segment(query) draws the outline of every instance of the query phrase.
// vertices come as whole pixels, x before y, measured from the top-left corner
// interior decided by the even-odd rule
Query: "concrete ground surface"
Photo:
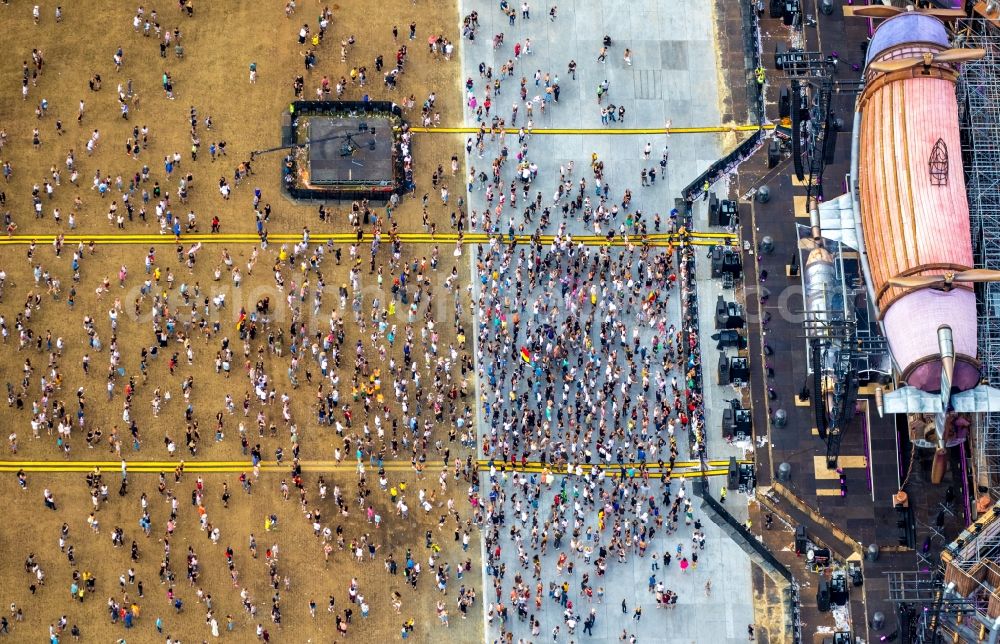
[[[485,94],[480,62],[498,72],[519,42],[522,52],[529,38],[532,52],[515,61],[514,77],[503,81],[499,96],[490,93],[494,114],[505,120],[511,157],[518,151],[518,128],[526,124],[524,101],[518,95],[521,76],[527,79],[527,99],[544,95],[544,80],[536,87],[534,73],[549,74],[561,89],[558,103],[549,103],[543,115],[535,105],[532,121],[535,128],[663,128],[716,124],[719,120],[717,68],[712,14],[703,3],[658,1],[642,4],[578,0],[559,4],[554,21],[549,18],[547,6],[530,6],[530,19],[523,19],[520,3],[510,3],[517,13],[513,26],[494,3],[463,0],[460,15],[478,11],[480,28],[474,41],[463,40],[463,78],[473,79],[473,92],[481,106]],[[583,562],[573,575],[555,573],[558,549],[551,549],[542,558],[543,580],[570,580],[570,597],[581,620],[574,635],[568,634],[561,608],[547,598],[539,615],[541,634],[532,638],[528,622],[519,622],[513,609],[508,626],[522,640],[617,642],[624,632],[642,642],[746,641],[746,626],[753,621],[751,567],[748,557],[702,514],[695,498],[695,517],[700,519],[707,539],[696,569],[681,572],[675,559],[667,570],[651,571],[651,553],[675,552],[679,543],[690,553],[692,528],[682,525],[673,536],[659,532],[644,557],[630,556],[626,564],[609,555],[607,576],[590,580],[593,586],[605,588],[603,603],[589,603],[578,591]],[[642,212],[649,231],[653,232],[653,214],[660,213],[664,232],[669,225],[668,214],[683,187],[724,153],[719,135],[603,135],[587,134],[529,138],[527,159],[538,165],[538,176],[529,189],[530,201],[540,190],[543,206],[551,206],[562,166],[574,162],[573,195],[582,176],[588,181],[587,196],[598,206],[590,164],[592,152],[605,163],[604,178],[610,189],[609,205],[620,202],[625,189],[633,190],[632,213]],[[714,459],[743,454],[741,447],[726,445],[719,430],[722,403],[736,395],[732,389],[714,387],[714,367],[706,368],[708,453]],[[565,219],[561,211],[553,212],[547,233],[594,234],[593,223],[584,223],[578,213]],[[610,90],[602,103],[626,106],[625,121],[602,125],[595,89],[606,79]],[[705,330],[719,286],[706,277],[707,263],[699,258],[699,287]],[[680,596],[674,609],[657,608],[653,594],[647,591],[650,573]],[[473,147],[467,166],[489,174],[499,143],[488,141],[482,159]],[[502,560],[508,565],[507,580],[519,569],[516,548],[507,535]],[[470,209],[481,213],[489,207],[478,183],[468,197]],[[726,504],[739,520],[746,519],[745,497],[731,493]],[[655,185],[640,187],[640,171],[655,167],[658,176]],[[598,616],[591,635],[583,634],[583,618],[594,607]],[[671,323],[680,324],[676,291],[668,304]],[[605,63],[597,62],[605,33],[613,39]],[[599,232],[617,231],[625,216],[624,211],[612,222],[605,222]],[[478,126],[475,112],[469,108],[466,94],[465,125]],[[681,459],[689,457],[686,434],[678,432]],[[500,637],[497,619],[488,627],[487,642]],[[670,153],[665,178],[658,162],[666,146]],[[499,232],[508,233],[509,205],[500,219]],[[503,183],[509,192],[513,163],[506,163]],[[570,59],[578,62],[575,82],[566,71]],[[518,102],[518,120],[511,126],[511,107]],[[503,46],[494,49],[494,35],[504,33]],[[633,612],[637,603],[643,607],[642,618],[636,622]],[[632,51],[632,66],[622,59],[626,47]],[[486,581],[484,602],[495,599]],[[715,365],[715,354],[702,357],[705,365]],[[648,141],[653,149],[648,160],[642,154]],[[537,218],[523,227],[530,234],[536,227]],[[524,210],[518,183],[518,214]],[[711,486],[716,494],[723,480],[717,478]],[[660,482],[653,481],[653,494],[659,494]],[[711,594],[706,594],[705,581],[712,580]],[[515,215],[516,233],[523,222]],[[627,613],[622,613],[621,600],[626,599]]]
[[[516,126],[526,125],[525,108],[517,92],[521,76],[527,79],[527,99],[544,95],[544,83],[535,86],[535,72],[548,73],[561,89],[558,103],[550,103],[543,115],[535,107],[533,120],[535,128],[653,128],[719,125],[717,66],[712,13],[707,2],[659,0],[646,3],[622,3],[609,0],[573,0],[559,4],[555,21],[551,21],[542,6],[532,7],[530,20],[522,20],[518,2],[510,3],[519,10],[513,27],[498,9],[497,3],[463,0],[459,9],[462,17],[478,10],[480,29],[474,41],[462,40],[463,79],[472,78],[479,103],[483,98],[480,62],[496,71],[513,56],[514,44],[530,38],[532,54],[522,54],[515,64],[515,75],[504,82],[491,112],[506,120],[508,132],[516,134],[518,128],[509,124],[513,102],[521,103]],[[589,164],[593,152],[605,163],[605,177],[613,199],[620,201],[626,188],[633,190],[633,210],[645,213],[651,233],[653,213],[659,212],[665,222],[679,191],[721,155],[718,134],[636,135],[630,136],[560,135],[529,143],[529,150],[543,148],[544,155],[529,154],[539,165],[538,179],[531,185],[531,197],[541,190],[544,205],[551,205],[561,166],[575,162],[574,181],[585,175],[593,187]],[[606,79],[610,88],[602,103],[626,107],[625,121],[602,125],[595,89]],[[473,151],[467,165],[490,175],[490,153],[480,160]],[[656,168],[656,183],[648,187],[640,187],[641,169]],[[592,233],[593,228],[578,220],[566,223],[571,234]],[[483,190],[475,190],[469,198],[470,209],[483,211]],[[605,63],[597,62],[604,34],[613,38]],[[666,146],[669,153],[665,182],[659,161]],[[466,99],[465,125],[478,126]],[[571,59],[578,63],[575,82],[566,71]],[[494,51],[493,36],[504,33],[504,46]],[[517,136],[507,136],[512,157],[517,148]],[[624,49],[632,50],[632,66],[624,64]],[[653,147],[649,160],[642,158],[646,143]],[[554,216],[548,232],[554,232],[561,218]],[[504,174],[508,185],[513,175],[509,168]]]

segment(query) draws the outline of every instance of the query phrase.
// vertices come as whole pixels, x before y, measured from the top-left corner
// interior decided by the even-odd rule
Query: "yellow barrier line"
[[[173,240],[149,240],[136,239],[120,241],[120,240],[101,242],[100,245],[107,246],[134,245],[149,246],[175,245]],[[603,239],[599,241],[577,240],[588,246],[601,246],[624,247],[629,244],[617,237],[609,243]],[[235,240],[213,239],[201,243],[225,244],[257,243],[256,239]],[[713,246],[721,243],[712,239],[703,239],[697,238],[689,241],[688,245],[699,246]],[[656,247],[666,247],[670,245],[677,245],[677,242],[669,240],[649,240],[646,245]],[[19,246],[28,245],[31,241],[0,240],[0,246]],[[450,243],[446,240],[436,239],[434,240],[428,239],[407,242],[413,244]],[[632,238],[630,243],[638,246],[642,245],[640,240]],[[482,243],[475,240],[466,240],[465,244]],[[528,239],[516,240],[520,244],[528,243]],[[179,243],[183,245],[192,242],[182,239]],[[42,243],[50,243],[39,238],[35,238]]]
[[[99,245],[106,246],[130,245],[151,246],[174,245],[173,241],[155,240],[118,240],[102,242]],[[582,243],[587,246],[600,246],[623,247],[629,245],[624,240],[616,239],[611,242],[581,239],[573,241]],[[711,246],[725,243],[726,239],[694,238],[688,241],[688,245],[701,246]],[[652,239],[647,241],[645,245],[659,247],[675,246],[679,243],[674,240]],[[256,240],[243,239],[228,240],[219,239],[208,242],[215,245],[224,244],[233,244],[256,243]],[[429,239],[425,240],[413,240],[406,242],[412,244],[451,243],[455,240]],[[0,242],[0,246],[20,246],[29,245],[29,241],[15,241],[5,240]],[[643,245],[640,239],[632,238],[629,243],[638,246]],[[466,240],[464,245],[483,243],[476,240]],[[527,243],[528,239],[514,240],[520,244]],[[192,243],[182,239],[181,244]]]
[[[548,135],[630,135],[696,134],[736,132],[752,132],[761,129],[775,129],[773,123],[762,126],[747,124],[746,125],[708,126],[659,128],[534,128],[531,134]],[[410,131],[417,133],[462,134],[479,133],[480,127],[411,127]],[[506,128],[506,134],[515,136],[518,132],[518,127]]]
[[[21,469],[28,471],[43,471],[60,472],[64,471],[81,472],[87,472],[94,471],[94,467],[78,464],[68,464],[66,465],[48,465],[0,466],[0,472],[15,472]],[[185,466],[184,472],[211,471],[243,471],[253,469],[249,463],[245,465],[217,465],[201,467],[191,467]],[[321,470],[344,471],[354,471],[358,465],[351,463],[337,466],[315,465],[302,465],[301,467]],[[164,472],[173,472],[176,467],[133,467],[128,467],[128,473],[139,472],[147,473]],[[273,464],[260,466],[262,470],[285,471],[291,469],[291,463],[281,465]],[[412,466],[407,465],[406,467],[383,467],[387,471],[403,471],[412,470]],[[120,471],[118,468],[100,468],[103,473],[115,474]],[[372,469],[377,466],[369,466],[366,462],[365,469]]]
[[[62,467],[70,466],[109,469],[119,469],[121,461],[98,461],[94,460],[88,461],[79,460],[59,461],[44,460],[40,461],[8,461],[0,460],[0,468],[9,468],[27,466]],[[204,467],[252,467],[252,461],[232,460],[219,460],[217,461],[184,461],[185,469]],[[152,461],[142,460],[130,461],[126,459],[126,468],[176,468],[181,461]],[[352,461],[318,460],[301,460],[300,465],[339,467],[353,467],[356,463]],[[611,469],[622,467],[640,467],[643,463],[629,462],[620,466],[616,464],[580,464],[587,468],[595,466]],[[479,467],[488,467],[491,461],[498,467],[512,468],[510,461],[498,461],[490,459],[476,459]],[[674,469],[700,466],[700,461],[675,461]],[[383,462],[383,467],[412,467],[409,462],[401,461]],[[552,464],[537,461],[528,461],[524,467],[552,468]],[[706,463],[711,467],[728,465],[729,460],[711,460]],[[279,465],[275,461],[263,460],[261,466],[272,466]],[[656,462],[646,462],[648,469],[659,469]],[[742,464],[750,464],[753,460],[743,459],[736,462]],[[517,463],[514,467],[521,468],[521,464]]]
[[[159,240],[163,239],[173,242],[172,236],[142,233],[117,235],[96,234],[92,235],[82,234],[64,235],[64,242],[69,243],[94,241],[143,240]],[[227,234],[205,234],[183,235],[182,241],[243,240],[259,240],[258,235],[251,233],[231,233]],[[458,233],[447,232],[434,235],[427,233],[404,232],[399,234],[400,239],[441,240],[458,240]],[[310,241],[338,240],[342,239],[353,241],[357,238],[355,233],[310,233]],[[32,235],[28,234],[19,234],[3,239],[7,241],[26,242],[44,240],[51,242],[56,236],[49,234]],[[735,233],[704,231],[689,231],[688,237],[721,238],[731,238]],[[505,234],[489,235],[478,231],[462,236],[467,241],[487,241],[493,237],[508,238]],[[301,240],[301,233],[274,233],[269,235],[269,240],[296,241]],[[678,240],[679,235],[668,233],[651,233],[646,236],[651,239]],[[602,241],[607,237],[591,234],[575,235],[574,239]],[[538,237],[543,241],[550,241],[556,239],[554,235],[545,234]],[[531,235],[517,234],[515,240],[531,240]],[[361,239],[370,240],[374,237],[367,232]]]
[[[85,473],[90,472],[92,468],[78,467],[69,467],[60,469],[46,468],[21,468],[27,473],[50,474]],[[252,468],[206,468],[202,469],[185,469],[186,474],[215,474],[219,473],[236,474],[248,471]],[[696,470],[679,472],[675,471],[670,474],[671,478],[694,478],[702,476],[703,472]],[[288,471],[288,467],[268,466],[259,468],[262,473],[284,473]],[[171,470],[149,469],[130,470],[128,474],[157,474]],[[705,470],[704,476],[722,476],[728,474],[728,469]],[[331,473],[331,468],[316,467],[304,466],[302,471]],[[647,475],[651,478],[663,478],[666,473],[650,471]],[[17,472],[18,469],[0,468],[0,472]],[[332,472],[351,472],[354,468],[345,468],[341,470],[332,470]],[[549,472],[555,476],[565,476],[567,472]],[[607,473],[612,476],[618,476],[621,471],[616,470]],[[409,470],[388,470],[395,473],[413,471]],[[522,471],[522,473],[542,473],[542,469],[538,471]],[[639,471],[633,472],[633,478],[639,477]]]
[[[121,460],[78,460],[62,461],[40,460],[6,461],[0,459],[0,471],[15,471],[20,468],[88,471],[97,468],[108,471],[116,471],[120,469]],[[508,461],[498,461],[494,459],[476,459],[480,469],[489,468],[491,461],[497,469],[514,470],[565,471],[569,467],[565,464],[557,467],[550,463],[530,461],[523,465],[519,462],[513,465]],[[252,468],[252,461],[232,460],[215,460],[211,461],[183,461],[185,471],[219,468],[231,469]],[[128,471],[149,470],[174,470],[182,461],[126,460],[126,466]],[[302,467],[354,470],[357,466],[356,461],[314,460],[304,460],[299,463]],[[585,469],[596,467],[609,471],[616,471],[622,468],[639,469],[644,464],[637,462],[629,462],[621,465],[596,463],[579,465]],[[383,468],[389,470],[411,470],[413,465],[405,461],[389,461],[382,464]],[[673,471],[700,467],[700,461],[675,461]],[[290,467],[290,462],[279,464],[275,461],[260,461],[260,467],[284,469]],[[705,463],[712,468],[728,466],[730,460],[712,460]],[[425,468],[453,467],[449,464],[433,462],[425,464]],[[660,470],[659,464],[648,461],[645,465],[649,471]],[[739,459],[738,464],[751,464],[753,460]],[[365,468],[377,467],[365,461]]]
[[[150,234],[116,235],[97,234],[93,235],[74,234],[64,236],[63,240],[65,244],[84,242],[111,243],[127,241],[157,243],[174,243],[174,237]],[[186,235],[181,237],[181,242],[258,242],[260,237],[251,233],[234,233],[221,235]],[[403,241],[449,242],[458,241],[459,235],[449,232],[432,235],[425,233],[399,233],[399,238]],[[20,234],[0,239],[0,242],[25,244],[33,241],[37,243],[52,243],[56,236],[49,234],[32,235],[28,234]],[[358,240],[355,233],[310,233],[311,242],[339,241],[352,242]],[[692,231],[687,235],[691,239],[731,239],[735,237],[734,233]],[[463,236],[464,243],[479,243],[486,242],[495,237],[505,241],[510,238],[506,235],[488,235],[484,233],[468,233]],[[268,236],[269,243],[297,242],[302,239],[301,233],[275,233]],[[652,233],[645,236],[650,241],[680,241],[679,235],[666,233]],[[573,241],[607,243],[606,236],[588,235],[572,236]],[[514,235],[517,242],[527,242],[533,240],[532,235]],[[549,243],[555,239],[555,235],[539,235],[539,241]],[[373,238],[372,234],[364,234],[361,240],[370,242]],[[611,241],[621,241],[617,235]],[[639,236],[631,235],[633,240]]]
[[[80,465],[52,466],[33,465],[29,466],[0,466],[0,472],[16,472],[20,469],[27,471],[74,471],[87,472],[92,471],[96,468]],[[185,467],[185,472],[226,470],[230,471],[251,470],[252,466],[248,465],[219,465],[200,467]],[[299,467],[317,470],[342,471],[353,471],[358,467],[355,463],[335,466],[305,464]],[[129,467],[127,472],[172,472],[176,468],[156,467]],[[559,469],[535,467],[522,468],[518,467],[516,471],[527,472],[538,472],[549,471],[553,473],[567,473],[565,468]],[[279,465],[262,465],[260,469],[268,469],[286,471],[291,470],[291,463]],[[404,467],[382,467],[386,471],[410,471],[413,467],[408,465]],[[435,465],[426,467],[424,471],[440,472],[444,466]],[[121,470],[110,468],[101,468],[101,472],[113,474]],[[365,470],[377,469],[377,466],[364,463]],[[605,472],[620,471],[616,468],[603,468]],[[674,468],[675,472],[691,468]],[[659,471],[658,468],[646,468],[650,471]],[[584,467],[583,471],[589,471],[591,467]],[[488,471],[488,468],[480,468],[480,471]],[[514,471],[510,468],[506,468],[507,472]],[[638,471],[640,468],[630,468]]]
[[[42,461],[0,461],[0,467],[8,467],[18,465],[51,465],[55,466],[72,465],[84,465],[92,467],[111,468],[120,468],[121,460],[109,461],[98,461],[68,460],[62,461],[44,460]],[[176,467],[181,461],[151,461],[141,460],[131,461],[126,459],[127,467],[139,466],[158,467]],[[203,465],[240,465],[245,464],[250,465],[252,461],[221,460],[217,461],[184,461],[185,467]]]
[[[493,462],[497,470],[503,469],[546,468],[555,471],[564,471],[570,466],[564,465],[557,467],[550,464],[543,464],[539,462],[528,462],[526,466],[518,464],[513,467],[509,461],[501,462]],[[589,464],[583,463],[578,464],[585,469],[599,467],[606,470],[617,470],[621,468],[639,468],[643,465],[637,461],[621,465],[594,463]],[[696,461],[675,462],[673,470],[696,467],[700,467],[701,463]],[[708,461],[709,468],[728,466],[728,460]],[[646,462],[646,468],[650,470],[660,470],[658,464],[654,462]],[[478,462],[481,469],[489,467],[489,459],[480,459]],[[751,464],[752,460],[738,460],[737,464]],[[665,462],[664,469],[668,468],[669,464]],[[574,469],[577,464],[573,464]]]

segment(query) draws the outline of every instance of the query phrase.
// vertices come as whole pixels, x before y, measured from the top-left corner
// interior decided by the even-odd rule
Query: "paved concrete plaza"
[[[694,499],[693,520],[700,520],[707,547],[699,552],[698,566],[681,572],[677,547],[690,558],[695,527],[680,520],[678,530],[670,536],[661,528],[650,542],[644,557],[630,547],[625,563],[617,559],[614,547],[609,547],[606,576],[594,576],[593,557],[573,556],[568,533],[557,548],[549,528],[550,550],[541,556],[541,587],[569,582],[569,595],[579,619],[575,636],[569,635],[562,608],[548,595],[540,612],[530,605],[526,612],[541,622],[537,630],[548,639],[557,625],[560,629],[556,642],[584,640],[582,620],[594,608],[597,620],[590,640],[614,642],[624,630],[637,636],[638,641],[687,642],[702,641],[705,634],[722,641],[741,640],[752,617],[750,567],[747,557],[698,511],[700,500]],[[502,488],[508,499],[503,503],[506,519],[499,528],[500,560],[507,568],[500,600],[495,597],[491,577],[484,585],[486,602],[511,604],[507,595],[515,575],[520,572],[534,589],[530,564],[523,566],[519,563],[521,549],[527,562],[538,550],[527,545],[533,524],[533,506],[529,506],[523,489],[508,478]],[[505,363],[508,376],[521,360],[490,348],[479,360],[487,372],[481,387],[491,400],[507,400],[500,364]],[[538,501],[538,522],[550,520],[549,505],[564,483],[567,501],[571,505],[588,484],[587,477],[556,477],[551,487],[543,486]],[[526,408],[543,408],[522,377],[514,392],[527,398],[503,405],[504,423],[493,422],[502,440],[513,435],[506,422],[508,411],[513,425]],[[679,598],[675,609],[658,608],[654,594],[647,590],[651,573]],[[599,531],[596,511],[585,506],[578,514],[580,534],[590,530],[601,535],[603,545],[608,546],[611,530]],[[574,394],[580,384],[579,375],[568,390],[568,398],[561,397],[558,386],[553,397],[558,408],[586,408]],[[677,324],[680,316],[678,294],[674,289],[665,301],[663,314],[670,324]],[[659,501],[663,493],[662,481],[654,480],[647,486],[640,484],[634,495],[643,499],[654,497]],[[531,623],[517,619],[513,610],[506,628],[519,637],[531,638]],[[500,309],[507,292],[490,290],[478,311]],[[496,440],[490,436],[490,422],[484,421],[483,443],[491,450],[487,455],[504,461],[504,455],[491,449]],[[730,455],[720,446],[719,432],[710,432],[709,445],[713,458]],[[568,553],[576,566],[575,573],[559,572],[557,562],[560,553]],[[567,461],[575,463],[583,462],[582,449],[594,450],[593,462],[601,462],[594,438]],[[639,260],[620,248],[611,251],[612,261],[625,261],[627,265],[636,265]],[[686,431],[677,431],[680,461],[690,458]],[[533,321],[530,305],[520,325],[528,329],[544,328],[546,320]],[[641,345],[648,348],[658,330],[645,325],[639,335]],[[669,552],[673,557],[672,565],[653,570],[654,556]],[[579,589],[585,571],[596,593],[592,602]],[[652,378],[670,378],[677,370],[663,371],[656,360],[651,361]],[[523,299],[528,302],[544,297],[544,287],[529,290]],[[566,359],[571,367],[586,353],[570,349]],[[549,274],[555,284],[572,271],[565,268]],[[644,262],[654,267],[663,251],[655,249]],[[635,460],[635,452],[627,441],[617,441],[626,445],[625,462]],[[633,399],[644,394],[640,387],[634,385],[625,396]],[[490,641],[499,635],[499,618],[489,628]],[[589,301],[576,313],[581,320],[589,317]],[[597,484],[595,495],[610,491],[607,480]],[[493,315],[479,317],[479,326],[492,326]],[[677,498],[681,485],[677,480],[671,484],[671,497]],[[622,354],[615,363],[627,373],[629,368]],[[728,503],[735,507],[744,499],[733,493]],[[608,380],[598,378],[595,386],[588,382],[585,386],[597,390]],[[483,474],[483,489],[490,491],[489,474]],[[653,393],[650,389],[641,408],[652,403]],[[635,607],[642,606],[642,619],[634,620]],[[551,266],[568,266],[570,259],[564,258],[560,264],[553,260]],[[712,580],[712,595],[706,595],[705,582]],[[520,530],[520,543],[509,531],[515,527]],[[691,499],[691,484],[685,483],[685,496]],[[596,328],[589,337],[599,346]],[[605,594],[603,603],[596,603],[602,588]],[[648,460],[665,459],[666,455],[658,454]],[[533,450],[529,458],[538,459],[537,450]],[[622,613],[621,603],[624,598],[627,612]],[[495,387],[500,387],[502,396],[496,396]],[[559,450],[548,449],[549,458]],[[563,437],[554,431],[556,443]],[[611,418],[610,426],[621,426]],[[589,541],[582,549],[594,547]],[[611,380],[615,391],[619,382]],[[590,248],[591,257],[599,252]]]
[[[522,18],[520,0],[509,2],[517,14],[513,26],[500,10],[498,2],[461,1],[461,15],[478,11],[480,27],[473,42],[463,40],[463,78],[471,78],[480,106],[486,95],[479,63],[492,67],[496,78],[505,61],[514,58],[513,46],[530,38],[532,54],[521,53],[512,77],[503,81],[499,95],[490,94],[494,115],[506,120],[510,161],[504,165],[502,180],[508,194],[518,151],[517,128],[526,124],[524,101],[519,96],[520,77],[527,77],[527,99],[544,95],[544,81],[535,86],[535,70],[549,74],[560,87],[559,103],[549,103],[543,115],[536,104],[532,118],[534,128],[655,128],[718,125],[719,121],[717,65],[709,4],[693,0],[656,0],[645,3],[586,0],[559,2],[555,21],[548,19],[549,5],[530,3],[530,20]],[[540,558],[543,582],[569,580],[569,595],[579,619],[575,635],[568,634],[562,608],[547,595],[539,615],[531,602],[528,612],[540,620],[539,636],[533,637],[528,621],[520,622],[508,596],[514,575],[520,570],[533,590],[532,570],[519,567],[518,547],[508,531],[520,522],[509,499],[515,487],[507,480],[506,524],[499,530],[506,572],[503,601],[511,610],[507,628],[524,641],[552,641],[554,627],[561,627],[556,641],[618,642],[623,629],[642,642],[717,642],[746,641],[746,626],[753,621],[751,571],[748,557],[699,511],[700,501],[694,498],[694,517],[700,518],[707,546],[699,554],[698,567],[681,573],[676,556],[670,567],[655,572],[657,579],[680,596],[674,609],[659,608],[648,589],[652,553],[675,552],[679,543],[690,554],[692,529],[681,521],[679,530],[671,536],[659,529],[643,558],[630,553],[625,564],[609,553],[606,576],[589,579],[592,586],[606,589],[602,605],[580,594],[581,573],[594,571],[580,559],[573,575],[556,572],[558,552],[568,550],[569,535]],[[634,193],[630,213],[642,212],[649,231],[653,231],[653,213],[660,213],[666,232],[669,212],[682,187],[723,154],[717,135],[586,135],[533,136],[528,143],[527,159],[538,166],[538,175],[529,188],[530,200],[541,191],[543,207],[552,205],[561,167],[573,161],[573,195],[582,176],[587,180],[587,197],[598,207],[590,161],[593,152],[604,162],[604,180],[610,187],[609,205],[620,202],[626,188]],[[742,454],[738,448],[724,444],[719,429],[718,406],[734,393],[714,388],[714,367],[706,368],[709,456],[714,459]],[[603,102],[626,108],[625,123],[602,124],[595,90],[606,79],[610,89]],[[557,232],[562,223],[571,234],[594,233],[594,227],[577,214],[567,219],[555,208],[547,232]],[[500,144],[488,141],[481,159],[474,148],[468,159],[469,166],[489,175]],[[497,229],[506,233],[510,216],[518,227],[525,204],[518,184],[518,208],[505,207]],[[675,290],[664,307],[669,324],[679,325],[679,295]],[[480,213],[490,208],[480,187],[469,194],[469,208]],[[744,498],[732,492],[727,502],[738,518],[746,518]],[[640,172],[655,167],[658,176],[653,186],[641,187]],[[615,220],[603,222],[600,233],[617,230],[626,217],[623,210]],[[583,620],[593,607],[597,610],[592,636],[583,632]],[[678,432],[679,460],[690,458],[685,432]],[[497,603],[491,578],[484,581],[484,604]],[[604,64],[596,61],[606,33],[613,41]],[[530,520],[521,530],[529,562],[537,550],[529,547]],[[655,481],[638,495],[661,497],[660,482]],[[493,619],[486,636],[490,643],[499,637],[498,619]],[[643,326],[640,339],[648,347],[656,330]],[[710,313],[715,293],[701,296],[702,310]],[[666,145],[670,147],[665,179],[659,161]],[[475,112],[466,107],[466,125],[478,126]],[[570,59],[578,62],[575,82],[566,71]],[[584,478],[568,477],[567,488],[586,485]],[[513,417],[523,412],[519,403],[506,405]],[[513,103],[519,103],[517,122],[510,125]],[[503,45],[494,50],[494,35],[504,33]],[[631,67],[622,58],[626,47],[632,51]],[[641,621],[633,620],[635,606],[643,606]],[[523,230],[534,233],[538,215]],[[712,580],[712,595],[705,595],[705,580]],[[488,433],[491,424],[482,418],[481,431]],[[649,160],[643,154],[647,141],[652,148]],[[716,289],[709,282],[699,281],[699,288]],[[699,278],[708,263],[699,259]],[[483,475],[483,490],[489,490],[488,474]],[[626,251],[614,250],[612,256],[619,259]],[[569,362],[574,365],[577,354],[571,351]],[[627,614],[622,614],[621,601],[626,600]],[[530,289],[529,302],[540,293]],[[723,479],[712,482],[716,493]],[[553,492],[540,497],[547,504]]]
[[[523,54],[515,64],[514,77],[503,81],[500,96],[493,96],[493,113],[506,120],[509,133],[518,129],[510,126],[512,104],[520,103],[517,126],[526,124],[525,109],[519,95],[519,78],[527,77],[528,99],[544,95],[544,84],[535,85],[535,72],[550,73],[561,89],[558,103],[550,103],[544,114],[534,109],[534,128],[663,128],[669,120],[673,128],[719,125],[717,58],[714,45],[712,13],[704,0],[656,0],[640,3],[611,0],[570,0],[558,3],[557,19],[549,20],[548,5],[531,3],[530,20],[521,19],[520,1],[510,0],[518,14],[512,27],[494,2],[461,0],[462,16],[478,10],[480,28],[474,41],[463,40],[463,78],[473,78],[479,103],[484,97],[478,64],[493,67],[495,78],[504,62],[514,58],[513,46],[530,38],[532,54]],[[609,136],[577,135],[535,137],[529,144],[529,158],[539,165],[538,179],[531,186],[531,196],[540,189],[546,206],[551,204],[557,183],[559,165],[575,162],[574,181],[584,175],[593,187],[589,163],[592,152],[605,162],[605,180],[610,186],[612,199],[620,202],[624,189],[632,188],[634,208],[645,213],[651,233],[653,213],[659,212],[665,219],[681,189],[721,155],[717,134],[688,134],[669,137],[662,135]],[[607,79],[610,89],[603,103],[626,107],[625,122],[602,125],[596,93],[598,85]],[[490,162],[496,152],[488,146],[484,159],[470,154],[469,165],[490,175]],[[640,187],[640,170],[656,167],[656,185]],[[577,217],[567,225],[570,233],[594,232]],[[606,34],[614,41],[603,64],[596,61]],[[471,195],[470,208],[481,211],[485,206],[482,189]],[[669,159],[664,182],[658,161],[669,144]],[[476,118],[465,102],[466,125],[477,126]],[[568,61],[575,60],[578,66],[575,82],[567,72]],[[493,36],[504,33],[504,45],[494,51]],[[516,136],[507,136],[512,158],[517,149]],[[632,66],[626,65],[622,56],[626,47],[632,51]],[[642,158],[646,142],[653,144],[649,161]],[[508,186],[514,173],[509,162],[504,175]],[[552,232],[560,219],[553,216]]]

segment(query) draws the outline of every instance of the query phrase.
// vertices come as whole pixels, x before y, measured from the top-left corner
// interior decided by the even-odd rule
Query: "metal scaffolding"
[[[1000,632],[997,619],[1000,614],[1000,528],[1000,519],[995,505],[959,535],[941,554],[942,569],[927,572],[936,582],[936,588],[928,594],[926,585],[920,585],[920,599],[912,603],[921,607],[928,619],[920,630],[947,634],[953,641],[970,642],[981,642],[988,631],[991,642],[995,643]],[[902,597],[907,593],[896,593]]]
[[[955,46],[983,48],[987,53],[983,59],[962,64],[958,88],[963,157],[969,204],[974,253],[977,267],[1000,270],[1000,32],[985,19],[968,19],[956,25]],[[984,375],[992,386],[1000,386],[1000,283],[986,283],[977,287],[979,315],[978,338],[979,357],[984,367]],[[979,485],[993,490],[1000,482],[1000,414],[990,413],[979,419],[976,425],[974,452]]]
[[[889,585],[889,597],[897,606],[901,629],[908,630],[913,642],[935,644],[942,641],[967,642],[981,642],[988,631],[992,643],[1000,632],[996,625],[1000,611],[1000,519],[994,506],[942,550],[940,567],[915,571],[893,571],[887,574]]]
[[[941,571],[895,571],[887,573],[890,600],[897,605],[897,615],[900,621],[899,628],[909,633],[909,641],[919,644],[938,644],[944,641],[969,642],[980,642],[978,614],[987,612],[987,602],[975,594],[965,598],[957,593],[954,585],[944,585]]]

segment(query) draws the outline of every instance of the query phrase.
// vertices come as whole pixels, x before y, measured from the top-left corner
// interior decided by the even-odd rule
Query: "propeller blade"
[[[987,269],[973,269],[964,271],[955,275],[954,282],[993,282],[1000,281],[1000,271]]]
[[[867,6],[853,7],[852,15],[859,17],[870,18],[889,18],[904,12],[904,9],[897,7],[885,5],[871,5]]]
[[[894,286],[904,288],[916,288],[934,285],[945,282],[944,275],[912,275],[914,276],[894,277],[887,281]]]
[[[920,13],[936,17],[943,20],[963,18],[967,16],[966,11],[959,9],[929,8],[917,10]]]
[[[923,58],[906,58],[900,59],[884,61],[876,61],[869,64],[868,69],[877,72],[883,72],[888,73],[907,69],[924,64]]]
[[[871,62],[867,67],[873,71],[889,73],[903,70],[922,65],[929,65],[933,63],[954,63],[982,59],[985,55],[985,50],[978,48],[970,48],[966,49],[952,49],[944,50],[933,55],[925,54],[921,56]]]
[[[933,62],[958,62],[978,60],[985,56],[985,50],[980,48],[968,48],[964,49],[961,48],[957,49],[951,49],[945,50],[934,55]]]

